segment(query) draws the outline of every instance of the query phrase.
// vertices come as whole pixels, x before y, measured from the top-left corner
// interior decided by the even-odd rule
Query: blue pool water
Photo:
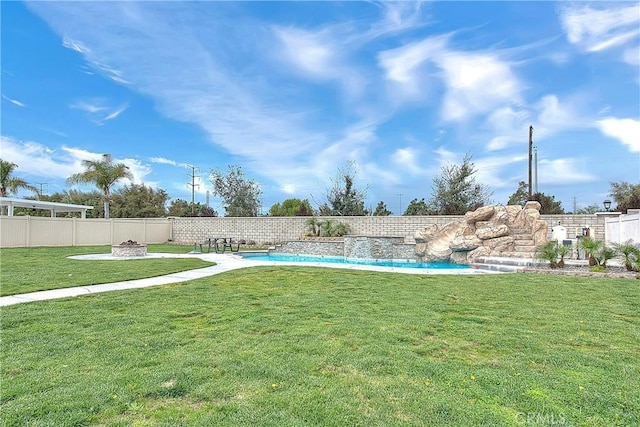
[[[257,253],[245,253],[240,255],[246,259],[261,261],[301,262],[313,262],[343,264],[366,265],[402,268],[442,269],[468,269],[470,266],[450,263],[430,263],[416,262],[397,260],[350,259],[346,259],[343,257],[329,257],[305,255],[271,254]]]

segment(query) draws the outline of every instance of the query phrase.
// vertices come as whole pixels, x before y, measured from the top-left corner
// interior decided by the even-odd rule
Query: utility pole
[[[191,174],[189,175],[191,178],[191,183],[186,184],[190,186],[191,186],[192,194],[191,206],[192,208],[192,215],[195,215],[195,188],[200,185],[195,183],[195,179],[200,177],[195,175],[196,170],[200,169],[199,168],[191,165],[187,165],[187,167],[191,169]]]
[[[534,146],[534,194],[538,194],[538,152],[537,147]]]
[[[34,183],[40,187],[39,191],[37,191],[38,197],[39,200],[42,197],[43,193],[43,186],[48,186],[48,183],[42,182],[41,182]]]
[[[399,209],[399,216],[402,216],[402,197],[403,193],[397,193],[397,194],[399,197],[400,208]]]
[[[528,200],[532,200],[532,159],[533,137],[533,126],[530,126],[529,128],[528,161]]]

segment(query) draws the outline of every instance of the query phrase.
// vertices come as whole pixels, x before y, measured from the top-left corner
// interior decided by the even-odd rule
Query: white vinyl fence
[[[55,218],[22,216],[0,216],[0,247],[70,246],[93,245],[106,245],[117,244],[130,239],[142,244],[157,243],[164,243],[170,239],[172,223],[167,218],[141,219],[107,219]]]
[[[617,217],[606,219],[605,240],[609,243],[623,243],[630,240],[636,243],[640,243],[640,214],[634,214],[632,215],[621,215]]]

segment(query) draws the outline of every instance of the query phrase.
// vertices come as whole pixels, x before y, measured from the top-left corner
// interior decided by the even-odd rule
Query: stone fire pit
[[[138,242],[131,240],[127,240],[129,241],[122,242],[118,245],[112,245],[112,250],[111,254],[115,257],[143,257],[147,255],[147,246],[143,244],[138,244]]]

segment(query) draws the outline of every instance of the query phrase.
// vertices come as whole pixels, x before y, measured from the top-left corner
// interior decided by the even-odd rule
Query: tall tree
[[[532,200],[539,202],[541,206],[540,210],[540,214],[565,214],[564,210],[560,201],[555,200],[555,196],[550,196],[543,193],[534,193],[532,196]]]
[[[258,216],[260,205],[260,196],[262,192],[259,185],[252,180],[246,178],[240,166],[230,165],[226,174],[218,170],[211,170],[210,175],[214,195],[221,197],[224,203],[225,211],[225,216],[240,217],[251,217]]]
[[[594,214],[594,213],[602,211],[602,206],[595,203],[594,203],[590,205],[582,208],[577,209],[573,214]]]
[[[565,213],[560,201],[555,200],[554,196],[539,192],[532,195],[532,200],[539,202],[541,206],[540,213],[543,214],[563,214]],[[528,200],[528,185],[524,181],[520,181],[517,189],[510,197],[507,203],[509,205],[517,205],[524,206]]]
[[[131,180],[133,177],[127,166],[122,163],[115,164],[111,154],[103,154],[100,160],[83,160],[82,164],[85,169],[84,172],[73,174],[67,179],[67,183],[72,184],[95,184],[97,188],[103,192],[104,216],[105,220],[109,218],[110,191],[113,185],[120,180],[126,178]]]
[[[466,154],[462,164],[452,164],[443,167],[441,175],[433,178],[433,195],[429,202],[429,210],[434,213],[446,215],[461,215],[478,208],[487,203],[489,198],[492,193],[489,188],[476,182],[474,175],[477,171],[470,154]]]
[[[183,217],[189,217],[193,216],[191,204],[185,200],[177,198],[171,201],[168,210],[168,216]],[[218,215],[216,211],[212,208],[199,202],[195,202],[195,216],[200,217],[217,217]]]
[[[380,201],[376,207],[375,211],[373,212],[373,216],[389,216],[393,213],[389,210],[388,211],[386,204],[382,201]]]
[[[112,209],[111,216],[119,218],[157,218],[166,216],[166,205],[168,198],[166,191],[161,189],[155,190],[144,185],[131,184],[130,186],[124,186],[116,190],[112,194]]]
[[[420,215],[427,215],[431,214],[428,206],[423,197],[420,201],[416,198],[410,201],[403,215],[407,216]]]
[[[611,182],[610,185],[611,186],[609,195],[612,197],[617,204],[615,211],[626,213],[628,209],[640,209],[640,183],[636,184],[632,184],[625,182]]]
[[[286,200],[281,203],[277,203],[271,206],[269,211],[269,215],[274,216],[313,216],[313,210],[308,199],[303,200],[296,198],[292,198]]]
[[[528,184],[523,181],[520,181],[517,190],[512,194],[508,200],[507,205],[519,205],[524,207],[528,198]]]
[[[368,211],[365,207],[366,189],[359,189],[355,187],[355,179],[356,175],[354,162],[349,162],[346,167],[338,169],[337,176],[332,180],[333,184],[332,188],[328,190],[325,203],[319,207],[320,214],[327,216],[363,216],[368,215]]]
[[[14,171],[18,166],[17,164],[0,159],[0,196],[4,197],[8,197],[9,194],[15,194],[21,189],[26,189],[36,192],[38,191],[34,186],[30,185],[23,179],[13,176]]]

